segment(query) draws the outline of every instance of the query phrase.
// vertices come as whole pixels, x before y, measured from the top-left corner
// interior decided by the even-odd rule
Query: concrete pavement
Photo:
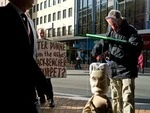
[[[56,106],[53,108],[48,107],[48,103],[46,102],[43,106],[42,104],[41,110],[42,108],[42,113],[81,113],[83,108],[85,105],[88,99],[85,99],[81,97],[82,98],[75,98],[68,96],[55,96],[54,98]],[[89,75],[89,71],[85,69],[83,70],[79,70],[69,69],[71,70],[67,70],[67,74],[72,75]],[[136,108],[135,113],[150,113],[150,104],[149,102],[147,106],[149,107],[141,107],[141,104],[140,106],[136,105]],[[145,74],[149,76],[150,76],[150,69],[146,69],[149,71],[145,71]]]
[[[42,105],[41,110],[42,108],[42,113],[82,113],[82,110],[85,105],[87,101],[88,100],[76,99],[69,98],[65,97],[67,98],[63,97],[59,97],[55,96],[55,98],[54,98],[56,106],[53,108],[48,107],[48,103],[44,103],[46,104]],[[135,113],[150,113],[150,110],[148,109],[146,109],[136,108]]]

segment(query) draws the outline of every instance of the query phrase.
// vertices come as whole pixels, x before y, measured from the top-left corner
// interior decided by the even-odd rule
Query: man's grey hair
[[[111,10],[109,11],[111,12],[109,12],[107,17],[112,17],[117,19],[122,18],[121,12],[117,10],[113,9]]]

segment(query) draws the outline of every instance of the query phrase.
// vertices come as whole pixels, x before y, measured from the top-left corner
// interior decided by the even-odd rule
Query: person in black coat
[[[38,113],[40,112],[36,109],[40,109],[40,106],[36,103],[38,103],[38,97],[37,99],[36,89],[37,87],[41,88],[44,92],[46,92],[48,88],[48,84],[44,75],[33,57],[33,50],[34,42],[32,30],[29,28],[27,28],[24,22],[24,18],[22,17],[27,9],[30,9],[33,5],[34,0],[9,0],[9,3],[5,6],[4,7],[0,7],[0,16],[1,14],[0,21],[0,27],[1,41],[3,45],[1,43],[0,49],[1,47],[1,74],[2,72],[3,76],[1,79],[1,97],[4,97],[1,100],[2,103],[1,110],[7,113],[7,112],[22,113]],[[27,31],[30,29],[30,32]]]
[[[135,27],[129,24],[128,23],[125,17],[122,17],[121,12],[113,9],[109,12],[107,17],[105,18],[108,23],[110,29],[109,30],[107,34],[108,37],[114,38],[118,40],[122,40],[122,41],[122,42],[117,41],[109,40],[110,41],[105,41],[102,43],[98,42],[94,47],[92,51],[93,51],[93,54],[101,54],[101,51],[106,52],[104,51],[108,51],[109,55],[109,65],[111,69],[112,74],[110,76],[111,93],[112,99],[112,104],[113,112],[116,113],[134,113],[135,111],[134,95],[135,87],[135,78],[138,77],[137,62],[138,64],[138,57],[141,52],[143,44],[143,42]],[[102,49],[101,47],[103,46],[103,50],[100,49]],[[127,41],[125,42],[123,42],[123,41]]]
[[[48,85],[49,86],[47,91],[46,92],[42,92],[44,91],[39,88],[37,88],[37,92],[39,97],[40,97],[40,103],[43,104],[47,101],[46,100],[48,101],[49,105],[49,107],[53,107],[51,108],[55,107],[54,98],[53,87],[51,82],[51,78],[46,76],[46,78]],[[45,33],[45,29],[44,28],[40,28],[37,30],[38,38],[39,39],[46,39]]]

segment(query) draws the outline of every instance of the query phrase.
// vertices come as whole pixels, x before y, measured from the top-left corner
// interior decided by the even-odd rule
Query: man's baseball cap
[[[110,11],[108,14],[109,15],[104,18],[107,19],[111,19],[109,18],[116,19],[122,18],[121,12],[117,10],[113,9],[111,10]]]

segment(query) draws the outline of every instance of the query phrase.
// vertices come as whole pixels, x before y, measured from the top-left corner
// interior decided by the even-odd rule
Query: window
[[[48,22],[51,22],[51,14],[49,14],[48,17]]]
[[[46,21],[47,19],[47,15],[45,15],[44,18],[44,23],[48,22]]]
[[[66,36],[66,27],[64,27],[66,26],[62,27],[62,36]]]
[[[39,4],[37,4],[37,11],[39,11]]]
[[[69,26],[68,27],[68,35],[72,35],[72,25],[71,25]]]
[[[34,4],[33,8],[33,12],[35,12],[36,8]]]
[[[53,21],[57,20],[56,19],[56,13],[53,13]]]
[[[51,37],[51,29],[48,29],[48,37]]]
[[[36,25],[40,24],[39,23],[39,18],[36,18]]]
[[[40,24],[42,24],[42,19],[43,19],[41,15],[40,20]]]
[[[61,3],[61,0],[58,0],[58,4]]]
[[[1,6],[3,6],[3,2],[1,2]]]
[[[61,27],[57,28],[57,36],[60,36],[60,28]]]
[[[51,5],[50,2],[51,4],[50,0],[48,0],[48,7],[52,6]]]
[[[66,18],[66,10],[67,9],[63,10],[63,18]]]
[[[44,3],[44,9],[47,8],[47,1],[45,0]]]
[[[72,8],[69,8],[68,13],[68,17],[71,17],[72,15]]]
[[[35,27],[35,21],[36,21],[34,17],[33,22]]]
[[[55,37],[55,28],[53,28],[52,31],[52,36]]]
[[[53,0],[53,5],[56,5],[56,0]]]
[[[41,1],[40,6],[40,10],[42,10],[43,1],[42,3]]]
[[[58,11],[57,16],[57,20],[60,20],[61,18],[61,11]]]

